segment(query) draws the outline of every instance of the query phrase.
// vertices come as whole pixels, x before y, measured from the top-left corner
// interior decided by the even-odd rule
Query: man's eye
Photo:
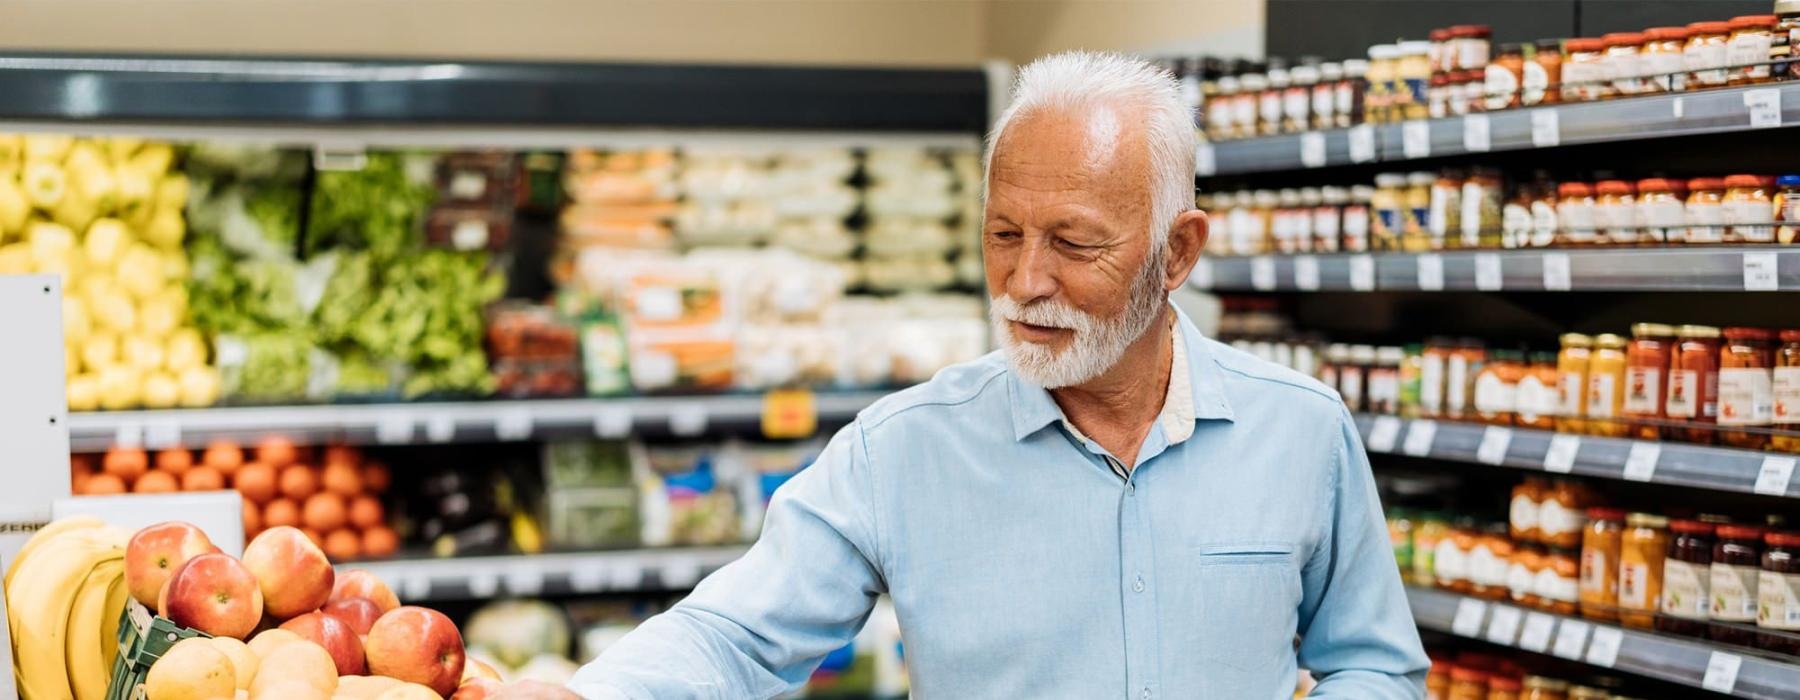
[[[1057,245],[1066,249],[1080,251],[1092,248],[1093,246],[1084,245],[1065,238],[1056,238]]]
[[[989,232],[988,236],[994,239],[1002,241],[1008,241],[1017,240],[1020,236],[1020,232],[1009,230],[997,230]]]

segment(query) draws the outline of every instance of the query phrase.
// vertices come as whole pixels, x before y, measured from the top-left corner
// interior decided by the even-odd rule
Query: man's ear
[[[1165,271],[1165,291],[1174,291],[1184,284],[1204,249],[1209,235],[1209,222],[1206,214],[1197,208],[1179,214],[1169,230],[1169,248]]]

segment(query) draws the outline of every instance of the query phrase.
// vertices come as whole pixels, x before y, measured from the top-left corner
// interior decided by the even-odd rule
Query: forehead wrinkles
[[[1135,113],[1143,111],[1104,104],[1065,108],[1047,108],[1016,117],[997,138],[990,175],[995,181],[1036,189],[1079,189],[1104,197],[1109,206],[1128,209],[1149,205],[1149,187],[1147,142]]]

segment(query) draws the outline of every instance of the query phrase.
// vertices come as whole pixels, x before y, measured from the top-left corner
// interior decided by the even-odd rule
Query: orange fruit
[[[120,494],[125,493],[126,489],[124,481],[115,475],[103,473],[93,475],[87,478],[84,483],[87,495],[97,495]]]
[[[283,498],[277,498],[267,503],[263,509],[262,523],[265,529],[281,526],[298,526],[300,522],[300,509],[297,502]]]
[[[71,473],[93,473],[96,469],[96,464],[95,459],[92,455],[86,454],[73,454],[70,459]]]
[[[391,484],[391,474],[386,466],[378,462],[369,462],[362,468],[362,480],[365,488],[368,492],[378,494],[385,493]]]
[[[361,471],[352,465],[334,464],[328,464],[321,473],[321,484],[325,490],[347,498],[359,495],[363,489]]]
[[[279,470],[278,489],[283,496],[298,501],[303,500],[318,492],[318,475],[311,467],[304,465],[292,465]]]
[[[232,476],[232,485],[249,501],[259,504],[266,504],[277,496],[276,470],[269,466],[256,461],[241,466]]]
[[[148,457],[143,449],[134,449],[115,448],[106,452],[103,462],[103,471],[119,478],[129,484],[148,470]]]
[[[297,461],[298,449],[291,440],[283,436],[270,436],[262,440],[257,447],[257,460],[270,465],[278,469],[293,464]]]
[[[155,460],[155,468],[179,476],[193,466],[193,456],[191,452],[183,448],[177,448],[162,451],[157,454]]]
[[[181,486],[183,491],[210,491],[223,490],[225,486],[225,478],[218,470],[208,466],[194,467],[181,476]]]
[[[347,520],[346,509],[342,497],[332,493],[321,492],[308,497],[302,505],[301,521],[305,527],[322,532],[329,532],[343,527]]]
[[[322,548],[331,561],[346,561],[358,558],[361,554],[361,539],[354,530],[346,529],[338,529],[326,534]]]
[[[348,512],[349,522],[358,529],[366,529],[384,524],[385,515],[384,509],[379,500],[373,496],[364,494],[357,496],[350,501]]]
[[[262,530],[261,511],[255,503],[245,500],[242,505],[242,518],[246,542]]]
[[[333,445],[325,448],[323,463],[329,465],[339,464],[354,467],[358,466],[361,461],[360,453],[353,447],[342,445]]]
[[[71,471],[71,493],[79,495],[85,493],[87,481],[95,475],[90,472],[84,471]]]
[[[159,471],[147,472],[135,481],[131,490],[135,493],[171,493],[179,490],[176,478],[168,473]]]
[[[245,462],[242,449],[234,442],[226,440],[215,440],[208,445],[202,456],[202,463],[217,469],[224,474],[229,475]]]
[[[364,530],[362,535],[361,552],[364,557],[371,558],[384,558],[393,556],[398,548],[398,537],[395,531],[385,526],[375,526]]]

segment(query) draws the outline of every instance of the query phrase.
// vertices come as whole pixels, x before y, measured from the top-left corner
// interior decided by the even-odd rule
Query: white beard
[[[993,336],[1002,346],[1013,371],[1025,380],[1048,389],[1080,385],[1102,375],[1116,364],[1129,346],[1143,335],[1161,314],[1167,296],[1161,288],[1163,255],[1155,255],[1133,282],[1127,308],[1113,318],[1099,318],[1052,298],[1021,305],[1005,294],[992,297],[989,309]],[[1059,351],[1042,344],[1014,338],[1009,321],[1072,330],[1073,337],[1067,347]]]

